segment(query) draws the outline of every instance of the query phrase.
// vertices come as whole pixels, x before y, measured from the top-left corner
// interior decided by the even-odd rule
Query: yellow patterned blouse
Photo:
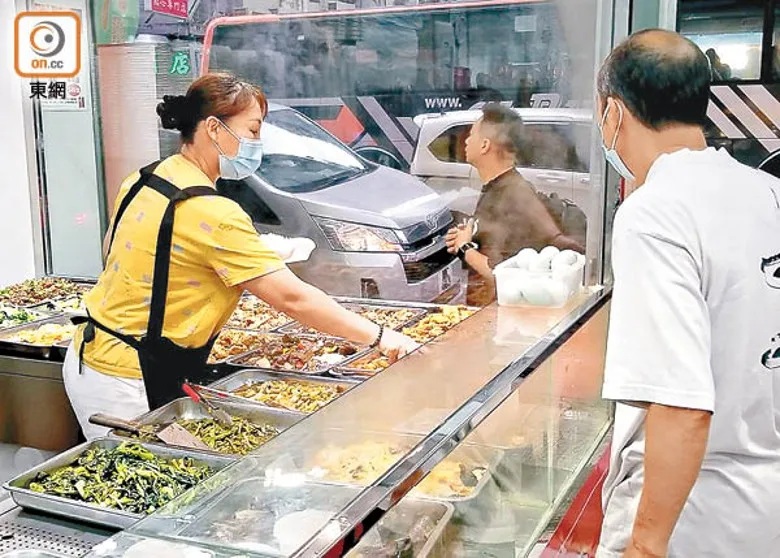
[[[173,234],[170,275],[163,335],[184,347],[201,347],[220,330],[233,311],[242,293],[241,283],[284,268],[284,264],[276,254],[265,246],[253,227],[250,217],[234,202],[226,198],[209,196],[190,199],[177,204]],[[143,188],[130,204],[119,225],[106,265],[95,287],[86,297],[86,305],[95,320],[116,331],[140,338],[147,330],[156,240],[162,215],[168,202],[167,198],[149,188]],[[109,375],[138,379],[142,377],[136,351],[119,340],[97,329],[95,340],[85,346],[84,362],[93,369]],[[181,155],[174,155],[161,162],[154,173],[181,188],[210,185],[210,180],[200,169]],[[140,175],[136,172],[123,182],[116,201],[116,208]],[[83,327],[77,333],[74,346],[81,347]]]

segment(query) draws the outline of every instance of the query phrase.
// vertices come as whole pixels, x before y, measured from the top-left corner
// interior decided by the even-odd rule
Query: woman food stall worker
[[[156,107],[164,128],[180,130],[182,145],[179,153],[144,168],[127,178],[122,184],[106,242],[107,263],[94,289],[85,298],[90,320],[80,328],[66,356],[63,371],[65,388],[87,439],[102,435],[107,429],[89,424],[88,418],[97,411],[128,419],[182,396],[182,380],[200,381],[214,340],[234,310],[244,290],[248,290],[277,309],[308,326],[365,345],[373,345],[393,359],[418,347],[411,339],[380,326],[343,308],[326,294],[296,277],[259,237],[248,215],[233,201],[218,195],[214,185],[218,178],[243,179],[254,173],[262,158],[261,126],[267,111],[267,101],[260,89],[226,74],[206,74],[194,82],[184,96],[167,97]]]

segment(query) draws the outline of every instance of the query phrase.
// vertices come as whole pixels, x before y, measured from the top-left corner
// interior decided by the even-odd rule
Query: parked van
[[[560,108],[515,108],[523,121],[528,140],[520,156],[518,171],[541,192],[558,195],[562,199],[571,201],[584,211],[589,221],[595,207],[590,185],[589,163],[592,131],[592,112],[588,110]],[[465,142],[471,127],[483,114],[478,110],[444,112],[438,115],[425,114],[414,118],[420,130],[410,172],[421,179],[446,200],[451,209],[469,215],[473,214],[483,184],[477,172],[465,159]]]
[[[284,106],[272,104],[261,131],[264,147],[263,161],[256,174],[243,181],[220,181],[218,187],[221,192],[239,203],[251,217],[258,232],[311,238],[317,246],[309,260],[291,265],[291,269],[303,279],[334,295],[427,302],[461,302],[465,297],[465,277],[459,260],[446,252],[444,237],[454,218],[445,201],[421,181],[407,174],[369,162],[299,112]]]

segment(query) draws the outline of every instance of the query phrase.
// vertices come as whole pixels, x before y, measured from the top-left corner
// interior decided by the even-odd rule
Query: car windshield
[[[324,189],[369,171],[369,166],[348,148],[305,117],[291,109],[269,111],[261,129],[264,151],[262,163],[256,174],[276,188],[290,193],[310,192]]]

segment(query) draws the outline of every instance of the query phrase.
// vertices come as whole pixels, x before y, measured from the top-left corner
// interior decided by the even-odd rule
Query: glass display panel
[[[452,518],[442,530],[434,531],[435,523],[423,525],[429,529],[429,548],[436,548],[439,556],[455,557],[472,556],[527,556],[539,539],[542,531],[600,444],[610,424],[610,405],[600,398],[605,352],[605,339],[609,310],[607,305],[527,378],[509,398],[466,438],[448,459],[459,463],[456,453],[466,454],[481,467],[477,470],[460,467],[460,476],[473,487],[468,494],[447,500],[453,507]],[[394,556],[393,552],[418,543],[413,536],[394,537],[393,518],[385,517],[358,545],[354,556]],[[447,482],[440,470],[435,469],[419,485]],[[416,498],[411,492],[400,504],[412,502]]]
[[[418,444],[495,376],[585,301],[580,299],[555,312],[541,311],[535,313],[504,308],[486,308],[454,329],[448,337],[433,342],[423,355],[413,355],[369,381],[357,386],[242,460],[131,529],[133,533],[152,536],[161,535],[185,543],[287,557],[318,532],[345,529],[340,513],[367,488],[372,488],[402,459],[420,457]],[[529,518],[520,523],[530,529],[539,522],[583,460],[589,458],[598,431],[607,424],[606,404],[598,400],[603,361],[606,314],[603,310],[520,385],[516,392],[467,439],[442,461],[409,494],[409,498],[453,503],[469,499],[500,479],[500,463],[509,448],[526,460],[525,484],[512,488]]]
[[[697,44],[705,53],[710,61],[714,81],[734,81],[759,79],[761,72],[762,37],[764,18],[764,2],[760,0],[735,0],[723,2],[704,2],[697,0],[682,0],[678,6],[678,31]]]

